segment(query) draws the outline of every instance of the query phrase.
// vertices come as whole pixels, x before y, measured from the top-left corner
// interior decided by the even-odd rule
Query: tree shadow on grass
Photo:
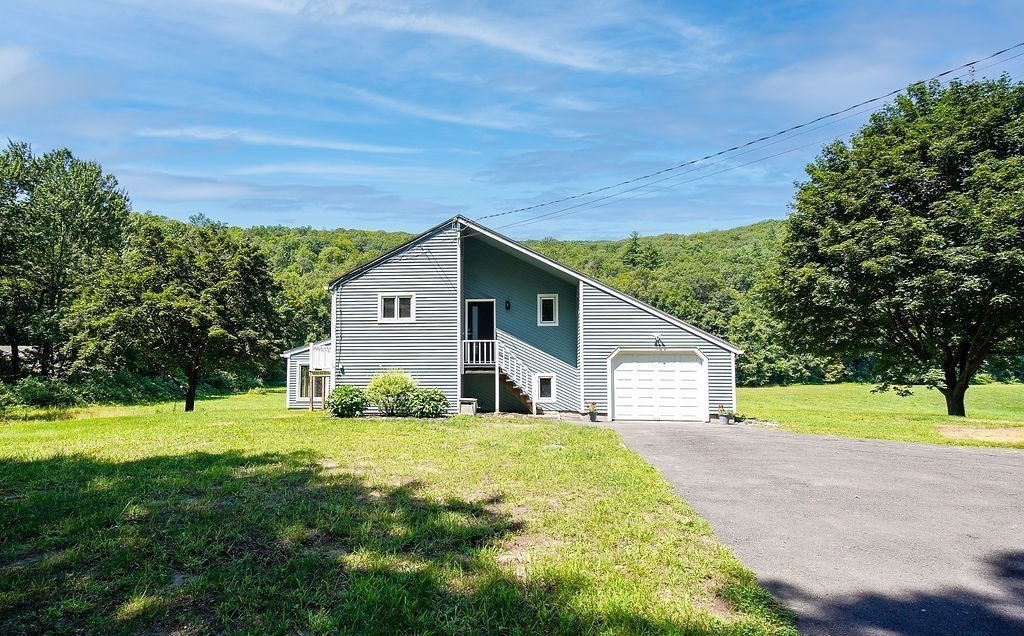
[[[630,632],[682,631],[688,626],[656,624],[627,610],[604,616],[573,609],[569,601],[583,583],[570,577],[545,578],[542,583],[526,584],[497,565],[493,554],[523,528],[500,509],[501,495],[479,502],[452,499],[443,501],[423,495],[421,484],[409,483],[379,487],[305,453],[248,455],[198,453],[113,462],[77,455],[30,461],[0,460],[0,632],[6,634],[79,631],[93,632],[202,633],[226,631],[293,633],[363,632],[368,633],[575,633],[605,629]]]
[[[952,587],[936,591],[919,591],[890,595],[870,593],[847,598],[825,600],[813,597],[798,587],[781,581],[760,581],[781,602],[803,607],[797,623],[798,630],[811,634],[851,634],[874,633],[916,635],[1024,635],[1024,551],[992,554],[986,562],[993,591],[987,594]]]

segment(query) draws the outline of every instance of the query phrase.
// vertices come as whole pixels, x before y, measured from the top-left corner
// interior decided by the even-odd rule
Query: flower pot
[[[589,419],[592,423],[597,421],[597,413],[592,411],[588,413]]]
[[[729,415],[725,414],[719,414],[718,416],[720,425],[721,424],[728,424],[730,423],[730,419]]]

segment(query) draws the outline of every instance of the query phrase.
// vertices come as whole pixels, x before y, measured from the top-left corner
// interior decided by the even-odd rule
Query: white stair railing
[[[531,403],[533,403],[532,375],[529,369],[514,353],[508,346],[500,341],[497,342],[498,363],[499,370],[505,373],[508,378],[515,384]]]

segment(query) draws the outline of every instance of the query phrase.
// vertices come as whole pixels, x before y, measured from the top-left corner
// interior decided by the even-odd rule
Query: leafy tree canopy
[[[799,185],[770,293],[775,311],[792,342],[810,353],[848,357],[873,354],[884,387],[924,381],[944,393],[950,415],[965,415],[964,396],[970,381],[989,357],[1021,354],[1024,304],[1024,85],[1004,79],[964,83],[917,85],[879,112],[847,143],[833,142],[807,170],[810,179]]]
[[[224,227],[198,219],[188,224],[137,215],[126,248],[108,256],[83,291],[70,318],[77,328],[76,343],[83,361],[101,361],[118,366],[133,364],[163,371],[180,370],[187,379],[185,411],[193,411],[197,384],[203,372],[235,368],[260,369],[271,364],[279,347],[278,318],[274,301],[278,288],[263,252],[251,241],[229,235]]]

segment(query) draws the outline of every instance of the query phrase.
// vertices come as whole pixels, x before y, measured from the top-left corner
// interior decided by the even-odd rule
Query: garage
[[[609,359],[609,371],[612,419],[625,420],[677,420],[704,421],[708,418],[707,359],[697,350],[661,350],[617,350]]]

